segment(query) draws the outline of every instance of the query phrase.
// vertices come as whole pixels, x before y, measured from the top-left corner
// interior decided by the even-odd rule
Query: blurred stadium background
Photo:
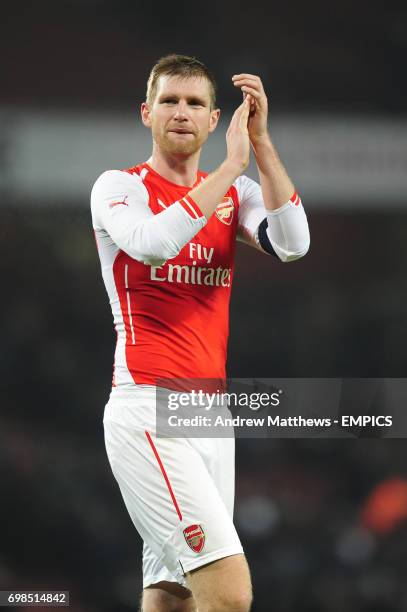
[[[260,74],[270,98],[270,132],[307,208],[312,238],[311,250],[304,260],[287,266],[240,245],[232,301],[228,375],[266,377],[402,377],[406,376],[407,140],[406,95],[407,4],[395,1],[374,5],[344,1],[288,4],[272,2],[202,4],[119,0],[37,1],[3,6],[0,42],[3,64],[0,106],[1,276],[2,280],[0,462],[1,484],[0,589],[70,589],[73,612],[128,612],[136,610],[141,584],[141,542],[127,515],[105,457],[102,418],[111,375],[114,335],[91,228],[88,197],[94,180],[104,169],[126,167],[149,157],[151,135],[140,126],[138,111],[150,67],[158,57],[172,51],[196,55],[212,68],[219,82],[219,101],[225,119],[207,145],[201,166],[208,171],[224,158],[227,120],[240,98],[229,78],[239,70]],[[252,569],[255,592],[254,612],[406,612],[407,454],[405,439],[237,440],[236,523]]]

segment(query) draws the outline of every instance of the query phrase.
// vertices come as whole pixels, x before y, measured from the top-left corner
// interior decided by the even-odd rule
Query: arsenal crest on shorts
[[[201,525],[195,524],[196,525],[191,525],[184,529],[183,531],[185,539],[188,545],[193,551],[197,553],[201,552],[204,546],[205,540],[205,535]]]
[[[230,197],[224,197],[222,201],[218,205],[215,210],[216,215],[219,220],[226,225],[230,225],[233,219],[234,205],[233,199]]]

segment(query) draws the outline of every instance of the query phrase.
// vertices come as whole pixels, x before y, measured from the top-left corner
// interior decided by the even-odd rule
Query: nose
[[[175,113],[174,118],[178,119],[179,120],[184,120],[188,119],[187,112],[188,107],[186,102],[181,100],[180,100],[177,105],[175,109]]]

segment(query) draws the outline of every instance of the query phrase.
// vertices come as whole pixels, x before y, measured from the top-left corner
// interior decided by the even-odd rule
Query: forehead
[[[188,97],[197,96],[202,97],[210,102],[210,82],[204,77],[187,77],[175,76],[161,75],[158,80],[157,85],[157,97],[160,96],[169,94]]]

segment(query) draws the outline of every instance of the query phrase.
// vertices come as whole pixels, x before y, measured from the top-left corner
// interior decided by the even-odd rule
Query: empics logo
[[[201,552],[204,546],[205,540],[205,535],[201,525],[197,524],[189,526],[183,530],[184,536],[187,544],[193,551],[197,553]]]
[[[231,224],[233,218],[234,208],[234,203],[232,197],[224,197],[220,204],[216,208],[215,212],[218,219],[223,223],[227,225]]]

